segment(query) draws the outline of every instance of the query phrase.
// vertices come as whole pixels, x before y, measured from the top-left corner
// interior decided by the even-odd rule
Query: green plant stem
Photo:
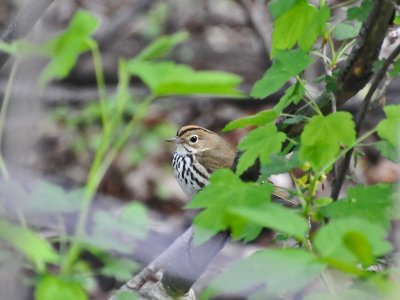
[[[85,227],[87,222],[90,207],[94,196],[104,174],[99,178],[99,170],[103,160],[111,143],[112,137],[112,129],[109,123],[106,99],[107,99],[104,76],[102,65],[101,55],[97,43],[88,38],[87,43],[91,50],[99,96],[101,111],[103,130],[100,143],[90,168],[84,194],[82,205],[78,219],[78,223],[75,232],[75,237],[63,263],[61,270],[63,274],[69,273],[81,250],[81,242],[79,239],[85,231]]]
[[[12,89],[15,79],[20,60],[17,58],[13,63],[9,78],[6,87],[5,93],[4,95],[0,113],[0,170],[4,178],[9,179],[9,175],[4,159],[2,155],[2,142],[3,136],[6,117],[11,96]]]
[[[334,63],[335,65],[342,60],[342,57],[346,52],[349,48],[355,44],[355,40],[352,40],[352,41],[345,43],[343,43],[338,51],[337,55],[337,59]]]
[[[280,113],[280,116],[291,117],[297,117],[298,115],[291,114],[287,113]],[[304,116],[305,119],[308,120],[311,118]]]
[[[142,101],[137,109],[133,118],[128,125],[127,125],[118,139],[115,144],[114,151],[118,151],[122,148],[129,138],[133,133],[135,128],[145,115],[150,105],[154,100],[156,95],[152,95],[152,94],[148,96],[143,100]]]
[[[364,99],[358,112],[356,116],[355,125],[356,135],[358,136],[361,129],[363,123],[366,117],[372,100],[381,82],[386,75],[388,68],[393,64],[396,59],[400,54],[400,45],[398,45],[391,53],[384,62],[373,78],[372,82],[367,94]],[[338,197],[347,171],[348,170],[352,155],[352,149],[346,155],[343,161],[340,165],[337,177],[334,179],[333,186],[331,194],[331,198],[335,201]]]
[[[311,176],[311,180],[309,184],[308,193],[306,197],[305,198],[305,204],[303,214],[306,218],[309,218],[310,216],[309,214],[311,205],[312,205],[315,195],[318,183],[318,179],[319,177],[314,174],[312,175]]]
[[[325,55],[316,51],[312,51],[312,54],[318,57],[319,57],[324,60],[325,65],[331,65],[331,60]]]
[[[150,95],[141,102],[134,116],[129,124],[125,128],[109,151],[100,148],[96,153],[96,157],[89,173],[88,180],[81,210],[75,235],[76,238],[73,242],[62,267],[62,273],[66,274],[70,272],[73,265],[79,256],[82,247],[82,243],[79,239],[84,232],[88,217],[91,204],[96,191],[106,172],[122,148],[131,137],[134,136],[134,131],[138,124],[144,117],[151,103],[155,99],[154,95]],[[102,155],[106,153],[108,155]]]
[[[306,95],[304,95],[302,99],[307,103],[309,107],[310,107],[314,110],[316,114],[321,115],[323,115],[320,109],[313,99],[310,97]],[[301,81],[302,80],[299,75],[295,78],[299,81]]]
[[[373,128],[360,137],[353,143],[349,146],[340,152],[340,154],[336,158],[332,160],[323,167],[318,173],[318,177],[322,176],[325,173],[332,167],[337,160],[346,155],[346,153],[352,149],[356,146],[361,142],[376,132],[376,128]]]
[[[103,127],[106,132],[112,130],[109,127],[108,113],[107,106],[107,96],[105,83],[103,69],[101,55],[97,43],[90,39],[89,38],[87,42],[91,50],[93,61],[95,72],[96,80],[101,108],[102,118]]]
[[[298,198],[299,196],[299,201],[303,208],[304,209],[306,205],[306,200],[303,193],[298,185],[295,177],[291,171],[289,174],[293,183],[294,183],[296,190]]]
[[[331,51],[332,56],[331,60],[331,64],[330,69],[334,69],[335,67],[335,65],[337,61],[337,57],[333,42],[332,37],[331,39],[331,35],[329,35],[328,43]]]
[[[293,146],[299,145],[298,144],[298,142],[297,142],[293,139],[289,137],[286,137],[287,140],[293,144]],[[285,154],[287,154],[286,152]]]
[[[118,83],[116,100],[116,109],[111,119],[111,127],[114,130],[121,121],[121,120],[126,102],[129,97],[127,92],[128,92],[130,77],[129,71],[127,67],[127,64],[125,60],[120,60],[118,70]]]

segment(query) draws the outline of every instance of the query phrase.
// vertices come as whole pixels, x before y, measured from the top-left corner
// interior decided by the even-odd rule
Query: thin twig
[[[337,108],[343,106],[346,102],[360,91],[369,81],[372,75],[373,63],[378,57],[383,41],[386,36],[394,10],[394,6],[391,0],[376,0],[372,9],[368,17],[364,23],[356,40],[356,42],[344,64],[340,69],[337,81],[337,88],[334,92]],[[332,102],[331,92],[326,90],[315,100],[318,106],[324,114],[330,113],[332,107],[331,100]],[[316,114],[309,104],[304,105],[302,104],[293,108],[289,108],[287,112],[298,115],[300,114],[310,117]],[[289,136],[298,136],[302,131],[305,123],[303,122],[283,128],[282,130]],[[284,119],[278,124],[281,129],[281,124],[284,124]]]
[[[356,117],[356,131],[357,137],[367,114],[368,108],[374,94],[385,75],[389,67],[394,61],[400,53],[400,45],[397,46],[386,60],[375,76],[373,80],[370,88],[368,92]],[[331,196],[333,200],[337,200],[347,172],[354,149],[354,148],[347,152],[343,161],[339,168],[338,175],[334,182],[332,191]]]

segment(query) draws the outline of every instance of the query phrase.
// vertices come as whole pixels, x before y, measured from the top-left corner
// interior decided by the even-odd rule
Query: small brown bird
[[[205,128],[194,125],[187,125],[178,130],[176,136],[165,141],[175,143],[177,146],[173,158],[172,165],[174,170],[174,174],[184,192],[191,197],[198,191],[207,185],[210,174],[214,171],[221,168],[230,168],[234,162],[236,151],[230,144],[217,134]]]

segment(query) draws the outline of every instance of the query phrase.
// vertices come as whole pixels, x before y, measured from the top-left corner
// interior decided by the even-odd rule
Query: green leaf
[[[278,154],[277,155],[275,154],[271,155],[271,161],[268,163],[261,166],[261,168],[260,172],[265,179],[274,174],[280,174],[285,173],[295,168],[300,167],[303,163],[300,161],[299,156],[299,151],[294,151],[290,158],[291,159],[288,159],[282,155]]]
[[[366,239],[364,235],[356,231],[352,232],[350,231],[345,234],[343,238],[344,244],[358,259],[360,262],[367,266],[368,266],[374,263],[374,260],[372,251],[372,247],[368,240]]]
[[[157,39],[139,53],[135,58],[135,60],[152,60],[160,58],[165,56],[175,47],[179,44],[185,41],[189,36],[187,32],[179,32],[169,36],[164,36]]]
[[[248,126],[259,126],[264,125],[275,120],[278,115],[278,113],[272,110],[265,110],[250,116],[245,117],[235,120],[232,121],[227,124],[222,131],[226,132],[234,129],[241,128]]]
[[[8,54],[17,56],[21,57],[28,56],[49,56],[49,52],[47,48],[46,50],[46,45],[29,42],[25,40],[15,40],[9,43],[1,42],[0,40],[0,50],[7,53]]]
[[[153,39],[160,36],[164,32],[167,25],[166,23],[170,18],[170,12],[172,7],[165,2],[158,2],[153,5],[141,16],[141,21],[143,22],[142,26],[139,26],[139,33],[145,37],[149,39]]]
[[[43,239],[31,230],[27,228],[14,225],[8,223],[0,219],[0,239],[8,241],[11,244],[18,250],[25,255],[28,260],[32,261],[36,268],[40,272],[44,272],[47,263],[53,263],[57,262],[59,258],[57,254],[46,240]]]
[[[350,146],[354,143],[356,138],[355,127],[351,114],[346,112],[338,112],[325,116],[316,116],[312,117],[309,123],[305,126],[301,136],[300,158],[304,161],[308,161],[315,170],[321,170],[334,160],[339,153],[341,145]]]
[[[365,21],[369,14],[372,8],[373,4],[374,3],[370,0],[364,0],[359,7],[352,7],[347,10],[347,19],[350,20],[357,20],[361,22]]]
[[[286,0],[284,1],[280,0],[270,0],[268,4],[268,8],[270,13],[273,17],[275,19],[279,18],[281,15],[293,7],[296,3],[300,2],[300,0]]]
[[[394,147],[398,147],[400,138],[400,105],[388,105],[383,108],[387,117],[379,123],[377,127],[377,132],[380,137],[390,143]]]
[[[321,209],[320,212],[323,216],[333,219],[352,217],[352,216],[366,219],[387,229],[389,229],[391,217],[393,217],[394,207],[394,197],[395,189],[393,185],[387,184],[377,184],[379,185],[363,186],[358,186],[347,189],[347,198],[335,202]]]
[[[323,35],[325,31],[327,21],[330,16],[330,11],[328,7],[324,6],[319,9],[311,5],[305,0],[296,1],[296,4],[279,16],[274,23],[274,29],[272,35],[272,56],[275,56],[277,50],[292,49],[297,43],[302,50],[307,51],[311,48],[319,36]]]
[[[251,131],[242,139],[238,145],[238,149],[245,152],[240,156],[236,171],[237,174],[240,175],[248,169],[256,160],[259,156],[261,164],[267,164],[270,160],[271,155],[277,153],[281,150],[281,146],[283,142],[286,138],[285,134],[277,131],[276,127],[272,122],[264,126],[259,127]]]
[[[138,238],[144,238],[147,233],[148,223],[146,209],[144,205],[138,202],[133,202],[125,207],[122,212],[119,216],[114,216],[106,212],[100,212],[95,214],[94,220],[98,227],[108,231],[114,231],[112,230],[121,231],[125,231]]]
[[[345,243],[345,238],[351,233],[357,232],[358,235],[362,235],[365,240],[372,246],[372,254],[376,257],[389,253],[391,246],[389,242],[385,240],[386,232],[383,227],[366,220],[354,217],[349,217],[336,220],[334,220],[320,229],[315,236],[314,241],[314,247],[322,257],[332,258],[337,261],[341,261],[345,263],[363,263],[355,253],[353,248],[350,250],[348,246],[349,242]]]
[[[305,297],[304,300],[353,300],[370,300],[385,299],[389,300],[390,299],[395,300],[398,294],[398,293],[393,297],[388,297],[383,290],[376,287],[369,286],[365,286],[356,289],[352,284],[351,287],[346,288],[342,289],[335,289],[335,295],[329,292],[324,293],[320,292],[311,294]],[[364,281],[363,279],[359,281]]]
[[[315,279],[324,270],[325,264],[318,262],[318,260],[313,254],[302,249],[272,249],[268,250],[259,251],[233,265],[211,282],[209,286],[201,295],[200,299],[210,299],[214,296],[221,294],[234,295],[241,291],[260,286],[263,286],[262,291],[257,293],[258,299],[281,299],[300,290]]]
[[[148,220],[145,206],[137,202],[133,202],[124,208],[122,212],[119,216],[112,215],[110,212],[103,211],[96,212],[94,216],[94,228],[92,234],[84,237],[83,240],[86,244],[92,245],[105,250],[117,250],[122,253],[131,253],[133,245],[129,245],[123,242],[122,235],[127,239],[131,239],[136,240],[145,238],[148,228]]]
[[[375,300],[380,299],[391,300],[397,299],[400,294],[400,286],[397,280],[388,279],[388,275],[386,271],[382,270],[383,271],[373,271],[368,273],[367,276],[354,280],[351,285],[341,288],[342,280],[337,287],[341,287],[339,288],[335,288],[335,296],[331,293],[325,295],[325,294],[320,293],[305,297],[304,300]]]
[[[382,156],[388,159],[393,162],[398,163],[400,162],[400,157],[398,149],[387,142],[382,140],[374,144],[376,148],[379,151]]]
[[[42,180],[37,181],[30,191],[26,191],[19,183],[11,180],[0,180],[1,197],[5,200],[11,202],[10,207],[14,208],[16,213],[21,209],[29,216],[31,214],[35,216],[39,216],[58,213],[68,213],[76,211],[80,209],[83,197],[83,190],[81,189],[69,191],[65,191],[60,187],[50,182]],[[18,201],[14,201],[14,199],[18,199]]]
[[[101,274],[106,276],[113,277],[120,281],[128,281],[133,275],[140,268],[139,264],[133,261],[128,259],[107,257],[108,258],[103,259],[104,266],[101,270]]]
[[[263,78],[256,82],[251,92],[251,96],[257,98],[264,98],[279,90],[289,79],[295,76],[303,71],[310,65],[315,61],[303,51],[299,49],[296,50],[286,51],[277,51],[275,56],[275,60],[272,65],[267,71],[264,75]]]
[[[15,43],[8,43],[1,41],[0,42],[0,49],[1,51],[6,53],[10,55],[17,54],[17,47]]]
[[[90,44],[96,44],[96,42],[89,36],[95,31],[99,24],[99,20],[90,13],[86,11],[80,10],[73,17],[67,30],[49,41],[45,46],[51,58],[50,62],[43,71],[40,77],[41,85],[52,79],[60,79],[66,77],[74,66],[79,55],[90,48]]]
[[[53,299],[62,300],[85,300],[89,299],[85,292],[82,288],[78,282],[51,275],[47,275],[41,278],[36,287],[35,294],[35,300],[55,300]]]
[[[393,23],[393,24],[398,25],[400,24],[400,16],[397,12],[394,18]]]
[[[84,191],[81,189],[66,192],[60,187],[56,185],[46,181],[39,181],[35,186],[30,196],[31,200],[23,204],[26,211],[35,213],[39,214],[52,213],[68,213],[76,211],[80,209],[84,195]]]
[[[293,85],[286,90],[284,96],[282,96],[278,103],[273,108],[277,113],[281,113],[284,109],[292,103],[297,104],[299,103],[303,96],[305,92],[305,89],[303,84],[299,81],[297,81],[295,85]]]
[[[251,223],[242,218],[232,218],[230,208],[234,206],[255,207],[259,207],[270,201],[271,194],[273,189],[269,183],[258,186],[253,183],[247,183],[243,182],[228,169],[222,169],[214,172],[210,178],[210,184],[205,188],[196,194],[191,202],[186,207],[192,209],[204,208],[195,218],[193,223],[196,225],[195,238],[195,242],[199,244],[205,241],[219,232],[230,228],[235,239],[241,239],[250,240],[255,238],[258,234],[262,227]]]
[[[390,77],[394,78],[395,77],[400,73],[400,60],[398,60],[393,63],[393,67],[389,72]]]
[[[296,116],[289,118],[285,119],[283,122],[283,128],[284,128],[289,125],[296,124],[298,124],[307,120],[307,118],[305,116],[301,115],[296,115]]]
[[[235,217],[238,216],[243,218],[252,223],[281,232],[295,237],[300,240],[304,240],[308,227],[307,221],[293,210],[274,203],[269,203],[257,208],[236,207],[234,205],[230,210]],[[283,223],[282,220],[286,220]]]
[[[344,23],[340,23],[336,25],[333,31],[333,34],[336,40],[340,41],[350,39],[355,37],[359,34],[362,24],[361,22],[355,22],[354,24]]]
[[[196,94],[207,95],[214,95],[235,97],[244,96],[238,89],[241,79],[239,76],[229,73],[217,71],[196,71],[185,65],[181,65],[170,62],[152,62],[132,60],[129,63],[129,69],[132,75],[138,76],[151,90],[155,96],[180,95],[192,95]]]
[[[320,197],[322,198],[318,198],[314,200],[314,207],[316,208],[320,208],[325,207],[333,202],[333,199],[329,197]]]

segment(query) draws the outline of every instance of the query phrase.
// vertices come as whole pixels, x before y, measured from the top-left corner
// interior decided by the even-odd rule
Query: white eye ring
[[[197,135],[194,135],[190,136],[189,140],[191,144],[195,144],[198,140],[198,136]]]

